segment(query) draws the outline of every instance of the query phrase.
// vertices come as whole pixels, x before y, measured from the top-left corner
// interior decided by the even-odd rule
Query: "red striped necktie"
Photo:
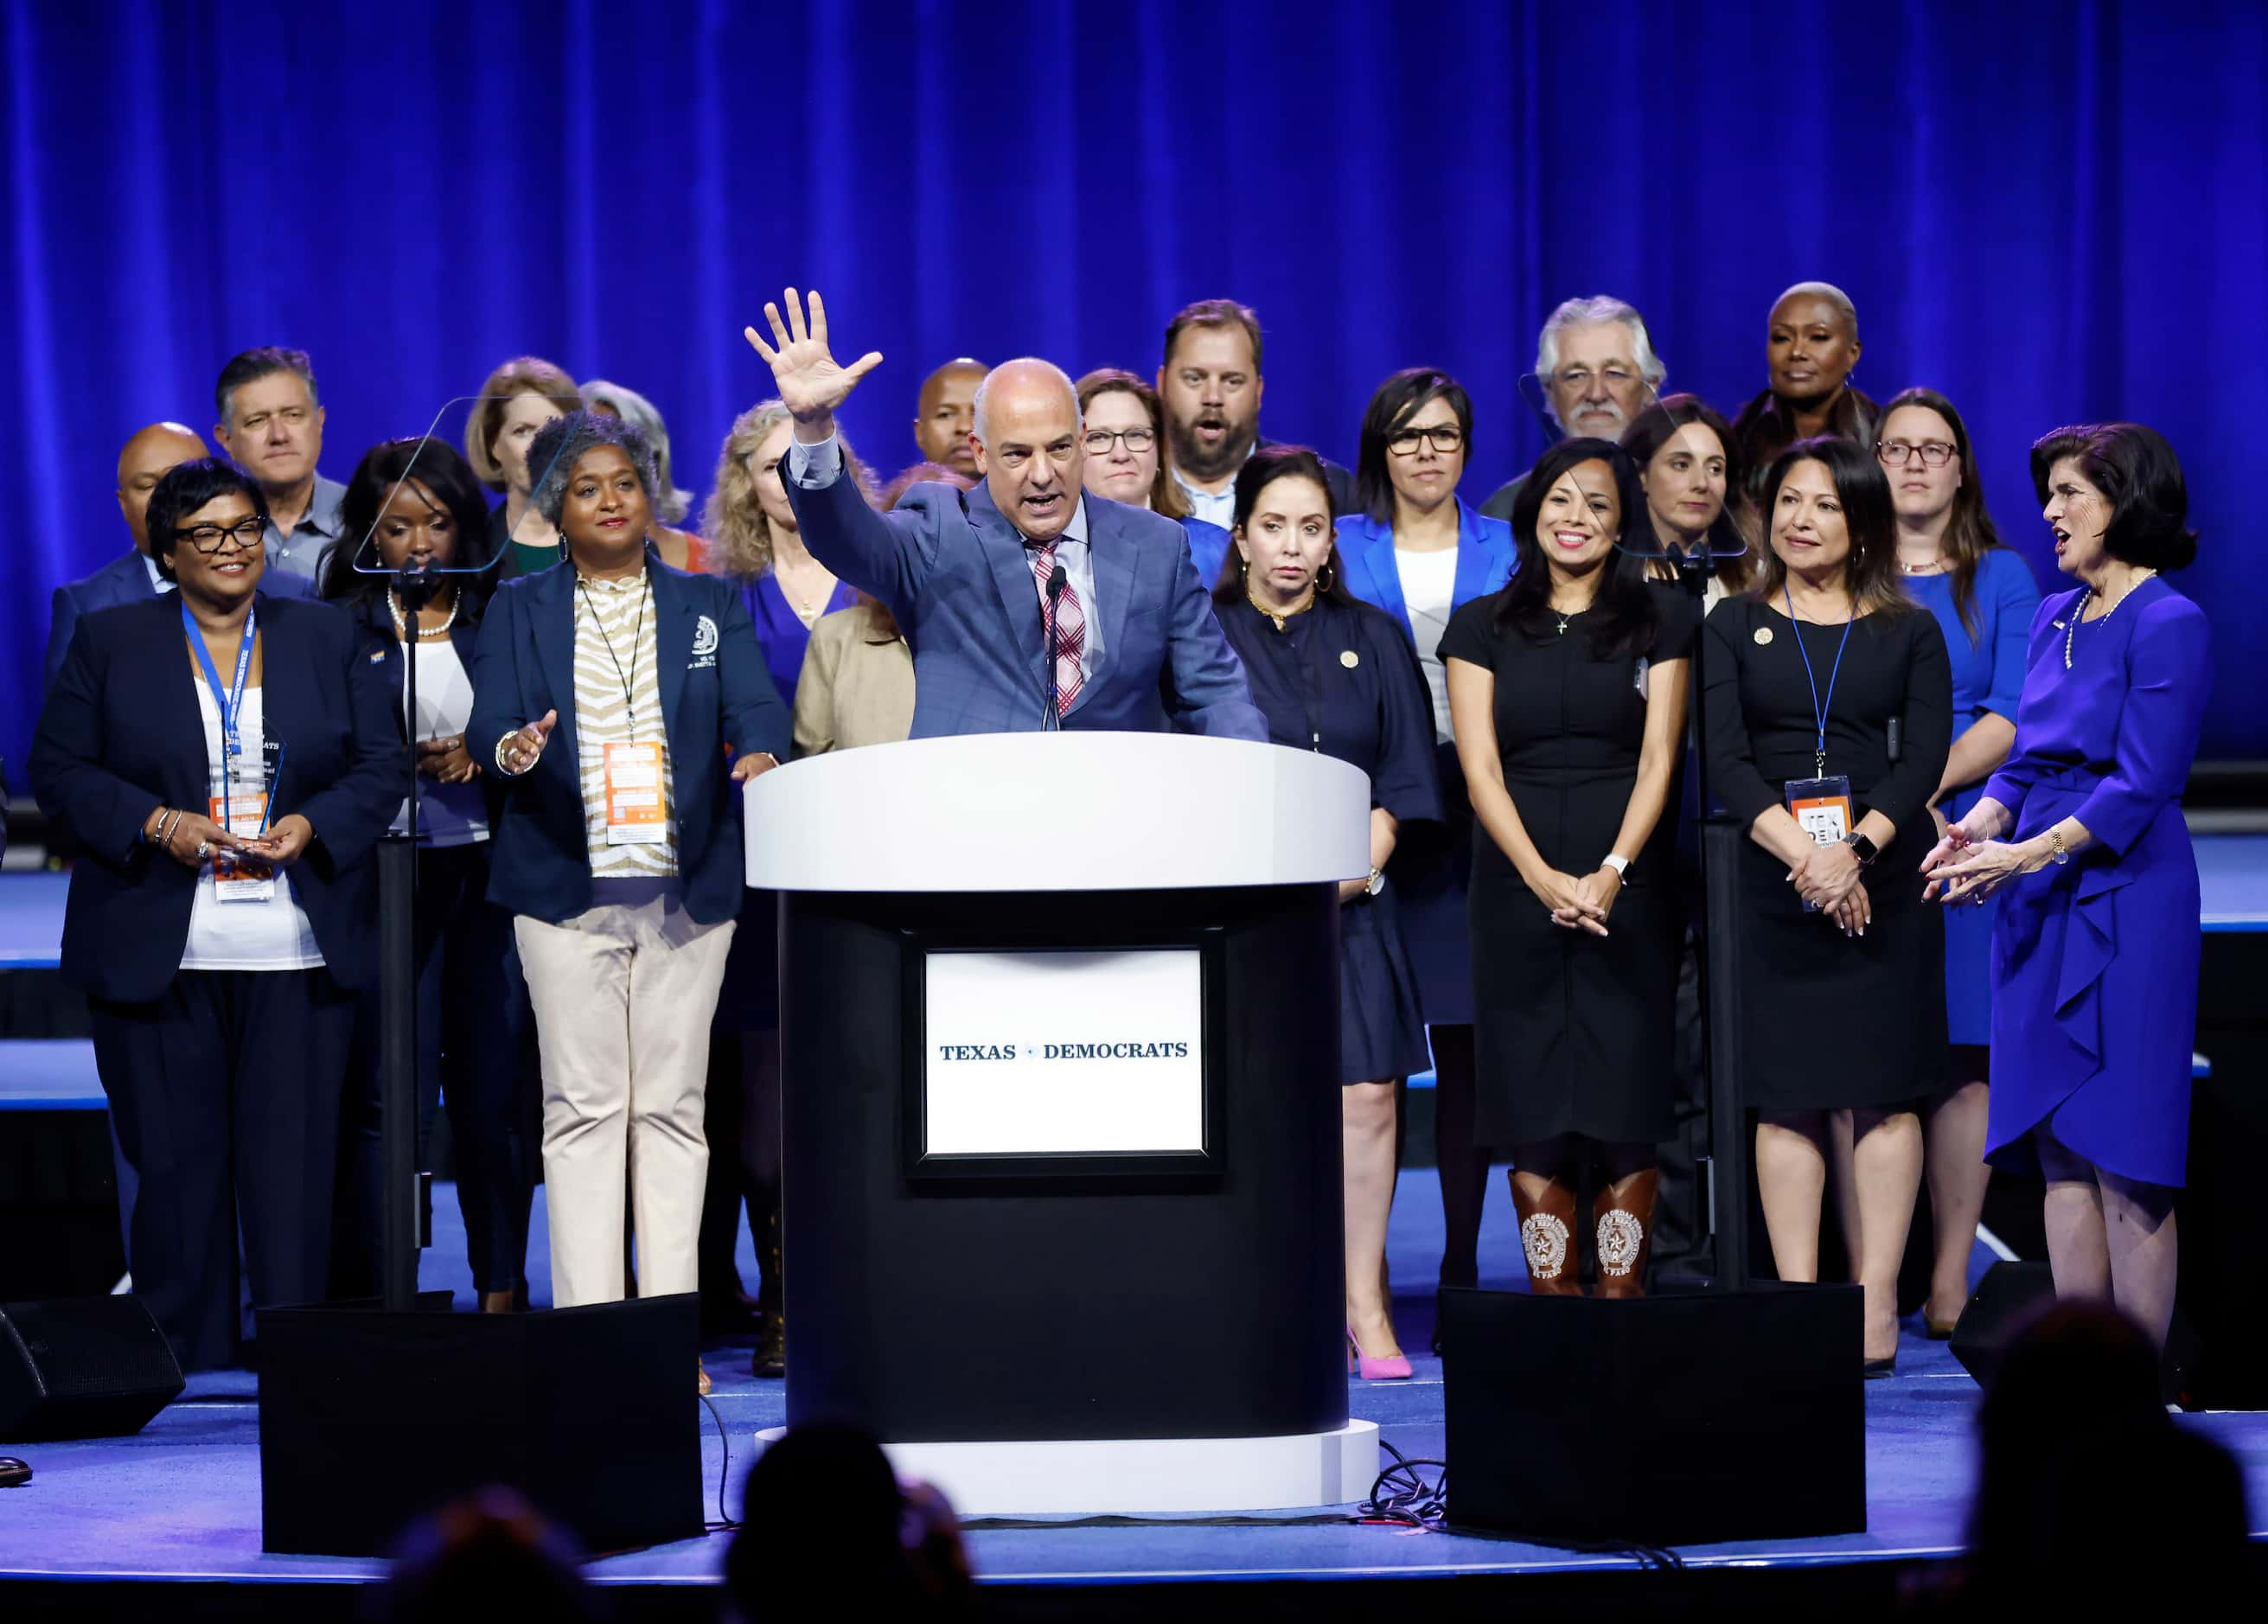
[[[1056,663],[1057,683],[1056,705],[1059,720],[1071,708],[1083,684],[1081,663],[1085,640],[1085,612],[1075,589],[1067,582],[1057,598],[1048,642]],[[1048,584],[1055,570],[1057,543],[1052,540],[1031,549],[1035,576],[1039,587],[1043,620],[1049,619]]]

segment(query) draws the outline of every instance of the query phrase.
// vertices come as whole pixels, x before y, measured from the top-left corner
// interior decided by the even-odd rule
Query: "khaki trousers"
[[[703,1126],[710,1025],[721,985],[733,921],[703,926],[683,912],[672,882],[601,881],[593,887],[600,903],[558,926],[517,915],[513,925],[538,1029],[543,1086],[542,1148],[555,1306],[622,1301],[626,1290],[622,1239],[626,1190],[634,1218],[641,1297],[696,1291],[697,1237],[709,1155]]]

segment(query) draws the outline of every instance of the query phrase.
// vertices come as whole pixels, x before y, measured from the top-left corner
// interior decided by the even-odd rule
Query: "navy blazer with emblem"
[[[816,489],[784,478],[807,550],[842,579],[879,598],[898,621],[916,657],[916,706],[912,738],[1045,729],[1049,690],[1038,590],[1023,539],[981,484],[965,493],[944,484],[915,484],[891,513],[876,513],[847,476]],[[1253,703],[1242,665],[1220,631],[1182,527],[1161,515],[1085,494],[1089,556],[1103,633],[1101,661],[1060,721],[1064,729],[1163,732],[1170,727],[1265,742],[1266,721]]]
[[[210,766],[196,688],[202,678],[185,644],[178,601],[171,594],[96,611],[81,618],[40,713],[29,768],[42,811],[70,830],[79,845],[66,904],[61,971],[66,982],[95,997],[124,1002],[156,1000],[177,975],[189,926],[197,875],[138,838],[157,805],[197,809],[209,805]],[[256,600],[264,734],[284,743],[271,803],[273,818],[300,814],[316,837],[288,874],[334,979],[352,988],[375,973],[375,843],[392,820],[401,797],[401,746],[381,678],[359,653],[350,616],[329,603],[269,596],[262,587]]]
[[[519,777],[497,776],[504,788],[491,834],[490,899],[513,912],[556,924],[587,910],[594,903],[576,725],[574,662],[576,570],[551,568],[503,582],[487,608],[472,671],[475,698],[466,742],[485,773],[495,773],[495,749],[504,736],[555,709],[559,718],[535,766]],[[657,631],[657,677],[673,784],[676,853],[683,907],[698,922],[717,924],[737,918],[746,879],[739,801],[724,751],[769,753],[784,763],[790,752],[791,721],[766,669],[740,591],[722,579],[666,566],[649,543],[646,557]]]
[[[51,603],[51,627],[43,676],[43,691],[53,687],[79,617],[96,610],[165,595],[153,585],[142,553],[130,551],[89,575],[55,587]],[[265,571],[259,589],[278,598],[310,598],[315,595],[313,582],[282,570]]]

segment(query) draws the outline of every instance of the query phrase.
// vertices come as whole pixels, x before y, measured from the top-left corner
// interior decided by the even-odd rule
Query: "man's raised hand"
[[[787,312],[784,323],[778,306],[767,301],[763,310],[774,340],[769,345],[754,327],[744,328],[744,336],[771,369],[779,397],[799,424],[814,426],[830,422],[833,413],[865,375],[883,360],[880,351],[869,351],[846,368],[837,365],[829,351],[827,321],[822,299],[815,291],[810,295],[808,328],[797,291],[791,287],[783,292]]]

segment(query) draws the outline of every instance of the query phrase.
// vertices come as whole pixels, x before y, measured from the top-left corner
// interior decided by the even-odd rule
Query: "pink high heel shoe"
[[[1400,1354],[1384,1358],[1373,1358],[1362,1353],[1351,1327],[1347,1330],[1348,1370],[1365,1381],[1407,1379],[1414,1374],[1408,1356]]]

